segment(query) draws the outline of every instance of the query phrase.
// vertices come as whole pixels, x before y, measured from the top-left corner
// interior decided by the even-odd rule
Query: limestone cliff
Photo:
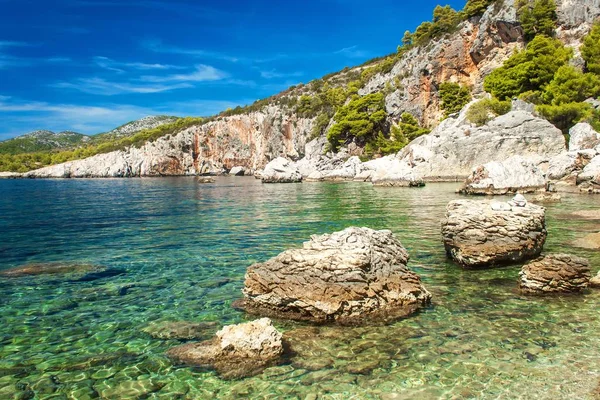
[[[315,116],[301,117],[290,104],[297,101],[301,95],[311,93],[311,85],[303,85],[283,92],[238,115],[220,117],[205,124],[187,129],[174,136],[167,136],[137,148],[94,156],[88,159],[75,161],[30,172],[27,177],[88,177],[180,175],[219,173],[238,165],[253,170],[263,168],[269,161],[281,156],[294,160],[303,157],[305,146],[312,134]],[[438,124],[442,116],[438,92],[439,84],[446,81],[457,82],[472,87],[475,94],[482,92],[483,78],[524,44],[513,0],[495,2],[481,17],[475,17],[461,23],[456,32],[422,46],[411,49],[394,65],[390,72],[377,74],[369,79],[358,94],[364,95],[380,91],[388,93],[385,100],[389,120],[396,120],[402,112],[407,111],[420,118],[421,122],[431,127]],[[578,48],[581,37],[588,32],[594,19],[600,16],[600,0],[558,0],[559,36],[566,44]],[[330,76],[327,81],[331,86],[347,84],[348,76],[360,74],[361,68],[357,67]]]

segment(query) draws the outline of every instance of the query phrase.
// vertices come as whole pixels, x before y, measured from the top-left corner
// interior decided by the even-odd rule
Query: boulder
[[[226,326],[215,334],[215,338],[203,342],[186,344],[172,348],[167,352],[167,356],[179,363],[195,366],[215,369],[222,378],[233,379],[256,375],[266,368],[278,363],[283,353],[282,335],[272,324],[271,319],[263,318],[251,322]]]
[[[510,193],[527,193],[536,191],[545,187],[545,182],[544,174],[538,167],[540,159],[526,159],[520,156],[513,156],[501,162],[491,162],[481,166],[476,167],[464,183],[459,192],[467,194],[500,195]]]
[[[545,226],[545,208],[531,204],[520,207],[507,203],[466,200],[455,200],[448,204],[445,218],[442,222],[442,233],[444,245],[448,256],[464,267],[469,268],[479,268],[519,262],[539,256],[542,250],[547,234]]]
[[[561,180],[574,174],[576,176],[584,169],[597,154],[595,150],[579,150],[577,151],[573,151],[561,153],[561,154],[550,159],[546,176],[550,180]]]
[[[199,184],[215,183],[216,181],[214,177],[208,176],[200,176],[196,178],[196,182],[201,183]]]
[[[589,149],[593,149],[600,144],[600,133],[596,132],[590,124],[585,122],[581,122],[573,126],[569,131],[570,136],[569,145],[569,150],[572,151]]]
[[[421,283],[420,277],[406,267],[409,255],[390,230],[377,231],[367,228],[352,227],[333,234],[315,235],[299,249],[288,250],[265,262],[252,265],[247,271],[243,290],[244,299],[237,304],[250,313],[321,323],[335,322],[343,324],[370,321],[386,321],[406,316],[429,304],[431,296]]]
[[[582,238],[578,239],[573,242],[573,246],[588,249],[595,250],[600,249],[600,232],[598,233],[593,233],[589,234]]]
[[[232,170],[229,171],[229,175],[234,176],[244,176],[246,172],[246,170],[244,167],[240,166],[236,166],[230,169]]]
[[[600,272],[595,276],[590,279],[589,286],[592,288],[600,288]]]
[[[549,254],[525,264],[520,273],[520,290],[525,293],[532,294],[559,293],[565,293],[580,292],[588,287],[591,276],[589,264],[587,259],[566,254]]]
[[[371,181],[374,186],[403,187],[420,187],[425,186],[424,180],[419,176],[415,174],[410,165],[397,159],[393,159],[389,160],[385,159],[381,159],[377,163],[373,163],[369,168],[375,168],[374,172],[371,175]]]
[[[261,179],[263,183],[293,183],[302,181],[302,176],[293,162],[282,157],[278,157],[267,164],[261,174]]]

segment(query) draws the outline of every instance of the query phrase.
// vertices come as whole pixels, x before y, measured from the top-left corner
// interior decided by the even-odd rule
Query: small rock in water
[[[226,326],[216,333],[215,337],[211,340],[198,343],[191,343],[171,348],[166,355],[178,362],[194,366],[214,368],[224,379],[233,379],[256,375],[266,368],[277,364],[283,352],[282,334],[273,326],[271,320],[266,317],[252,322]]]
[[[591,276],[588,260],[583,258],[565,254],[549,254],[545,256],[530,262],[523,267],[520,273],[520,287],[521,291],[531,294],[560,293],[569,293],[580,292],[588,287]]]
[[[203,184],[211,183],[215,183],[215,178],[208,176],[199,176],[201,177],[197,177],[196,182]]]
[[[560,195],[556,193],[543,193],[533,197],[532,202],[537,203],[543,203],[560,202],[562,199]]]
[[[525,197],[521,194],[518,194],[513,197],[513,199],[508,203],[512,206],[517,207],[524,207],[527,205],[527,201]]]
[[[108,278],[125,274],[127,273],[124,269],[114,268],[109,268],[104,270],[89,273],[78,279],[73,281],[80,282],[87,282],[94,281],[100,279]]]

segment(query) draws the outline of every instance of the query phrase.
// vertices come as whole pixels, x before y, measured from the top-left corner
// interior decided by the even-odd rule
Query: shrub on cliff
[[[543,104],[536,107],[537,112],[566,134],[571,127],[582,120],[589,120],[593,123],[594,113],[592,107],[590,104],[582,102],[578,103],[575,102],[571,103],[566,103],[558,105],[549,105]]]
[[[556,11],[556,5],[554,0],[519,0],[516,4],[518,10],[517,12],[524,34],[526,40],[531,40],[538,35],[553,36],[556,25],[557,18]]]
[[[379,131],[384,130],[385,120],[387,115],[385,111],[384,98],[383,93],[374,93],[362,97],[356,96],[346,105],[340,107],[334,116],[335,124],[330,129],[327,135],[328,140],[333,151],[337,151],[340,145],[352,139],[357,139],[359,144],[364,144],[376,136]]]
[[[397,153],[414,139],[430,132],[427,128],[421,128],[416,118],[410,113],[404,112],[399,122],[391,127],[390,135],[387,137],[380,131],[374,140],[371,140],[365,147],[364,158],[369,159],[376,155],[385,155]]]
[[[558,69],[552,81],[546,86],[542,95],[542,99],[545,104],[558,105],[577,102],[582,102],[591,97],[598,97],[600,94],[600,76],[592,73],[583,73],[571,65],[564,65]]]
[[[581,52],[582,56],[586,63],[586,71],[595,74],[600,75],[600,20],[594,24],[590,33],[584,38],[582,47],[581,48]]]
[[[537,36],[530,42],[525,50],[516,53],[504,62],[503,66],[494,70],[484,81],[484,89],[500,100],[510,99],[526,92],[538,92],[551,82],[559,68],[566,64],[572,55],[572,50],[564,47],[560,41],[546,36]]]
[[[489,5],[493,4],[496,0],[468,0],[463,10],[466,18],[470,18],[474,16],[482,15],[485,11]]]
[[[479,126],[484,125],[492,119],[500,115],[503,115],[507,113],[511,110],[511,101],[500,101],[493,98],[491,99],[483,99],[470,106],[466,116],[469,121]]]
[[[470,102],[471,96],[469,89],[456,83],[445,82],[440,85],[439,92],[442,104],[441,105],[446,117],[461,110],[464,106]]]

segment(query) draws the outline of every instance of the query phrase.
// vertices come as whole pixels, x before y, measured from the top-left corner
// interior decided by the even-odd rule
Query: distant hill
[[[138,120],[132,121],[118,127],[108,132],[92,135],[87,135],[75,132],[67,131],[56,133],[46,130],[40,130],[32,132],[10,139],[0,142],[0,154],[12,154],[12,155],[45,151],[54,151],[72,149],[89,144],[98,144],[118,138],[130,136],[144,130],[156,128],[156,127],[176,121],[179,117],[167,116],[148,116]]]

